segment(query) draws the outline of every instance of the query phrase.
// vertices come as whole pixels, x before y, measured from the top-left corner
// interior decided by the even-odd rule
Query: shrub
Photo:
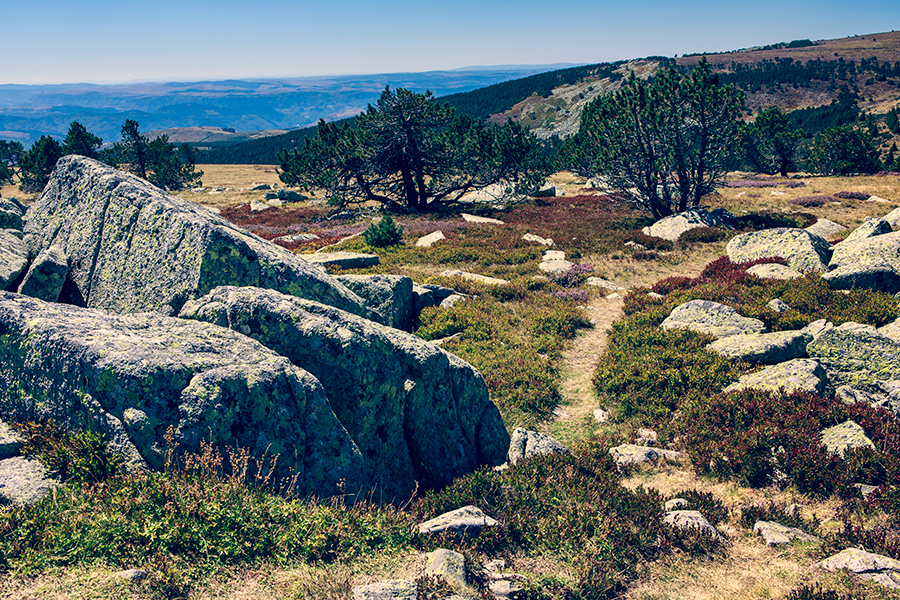
[[[575,264],[565,271],[552,273],[547,277],[550,281],[564,287],[576,287],[584,282],[588,273],[593,273],[593,265],[587,264]]]
[[[109,452],[104,435],[90,431],[66,431],[53,421],[46,420],[37,422],[28,422],[12,425],[25,437],[22,449],[23,455],[35,457],[64,481],[79,483],[90,483],[103,481],[121,471],[122,463],[120,456]]]
[[[796,213],[790,214],[767,212],[759,212],[740,216],[735,218],[734,222],[736,229],[744,231],[754,231],[758,230],[784,227],[795,228],[802,228],[807,227],[815,222],[818,219],[813,215],[802,213]]]
[[[694,243],[712,243],[719,242],[734,234],[734,232],[726,229],[715,227],[699,227],[687,231],[681,235],[678,241],[683,247]]]
[[[402,241],[403,228],[396,224],[390,214],[386,214],[380,222],[371,224],[362,234],[367,244],[373,247],[380,248],[400,244]]]
[[[811,196],[803,196],[790,200],[790,203],[796,205],[807,208],[811,208],[820,207],[834,200],[830,197],[825,195],[813,195]]]
[[[844,191],[840,191],[834,194],[835,197],[843,199],[848,199],[864,201],[870,197],[870,194],[864,192]]]

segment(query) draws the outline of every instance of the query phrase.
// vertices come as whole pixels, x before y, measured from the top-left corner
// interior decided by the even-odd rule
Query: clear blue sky
[[[825,39],[900,29],[900,0],[746,0],[618,1],[596,0],[316,0],[155,0],[149,3],[126,0],[6,0],[0,9],[4,22],[4,56],[0,64],[0,84],[150,81],[376,73],[451,69],[474,65],[576,63],[594,63],[646,56],[728,50],[797,39]]]

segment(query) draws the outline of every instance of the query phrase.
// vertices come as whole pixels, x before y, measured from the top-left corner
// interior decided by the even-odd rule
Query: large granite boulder
[[[263,289],[222,287],[199,299],[185,304],[180,317],[206,321],[249,335],[311,373],[321,381],[334,412],[360,450],[373,481],[384,492],[386,500],[407,498],[417,482],[429,487],[443,485],[481,465],[502,464],[510,441],[497,407],[489,399],[487,388],[480,374],[466,362],[410,334],[378,324],[325,305]]]
[[[704,227],[726,227],[734,217],[727,210],[719,209],[709,212],[704,209],[693,209],[682,213],[665,217],[648,227],[643,228],[642,232],[646,235],[676,242],[683,233],[692,229]]]
[[[845,569],[864,579],[870,580],[888,588],[900,589],[900,561],[889,557],[870,553],[864,550],[855,548],[848,548],[816,564],[827,571],[834,571]]]
[[[834,246],[836,247],[861,240],[893,232],[892,227],[888,221],[884,219],[875,219],[869,218],[853,231],[843,240]]]
[[[756,389],[784,393],[803,392],[824,395],[830,391],[827,375],[825,371],[818,362],[809,359],[799,358],[768,367],[760,371],[741,376],[739,380],[725,388],[725,393],[749,389]]]
[[[861,390],[880,392],[879,382],[900,380],[900,343],[879,332],[872,326],[849,322],[825,331],[813,339],[806,347],[809,357],[819,362],[825,369],[831,382],[835,387],[849,385]]]
[[[521,459],[537,455],[554,454],[567,454],[570,452],[567,447],[548,435],[539,432],[527,430],[523,428],[516,428],[511,437],[509,449],[507,455],[507,459],[510,464],[515,464]]]
[[[806,356],[806,345],[813,337],[800,331],[781,331],[777,332],[740,334],[721,338],[708,345],[707,349],[730,359],[736,359],[751,363],[762,364],[775,364]]]
[[[256,458],[278,454],[276,478],[296,474],[297,493],[325,496],[340,492],[339,482],[343,481],[347,492],[369,489],[361,454],[329,406],[323,387],[314,377],[253,340],[225,328],[148,312],[134,315],[114,315],[103,311],[51,303],[0,291],[0,417],[16,420],[51,419],[70,428],[91,429],[107,434],[110,448],[124,456],[128,468],[163,468],[167,429],[171,428],[181,449],[197,451],[205,438],[217,446],[244,447]]]
[[[28,266],[28,250],[22,240],[15,236],[0,230],[0,291],[6,290],[13,286]]]
[[[823,238],[827,238],[831,236],[846,230],[847,227],[829,220],[827,219],[820,218],[812,225],[805,228],[808,232]]]
[[[220,285],[249,285],[268,288],[326,303],[365,316],[370,316],[363,300],[318,268],[282,248],[246,232],[207,209],[169,195],[145,181],[85,157],[72,155],[60,159],[45,189],[28,211],[25,231],[31,257],[56,244],[70,260],[70,273],[59,301],[119,313],[149,311],[176,313],[187,300],[198,297]]]
[[[849,420],[842,423],[822,430],[819,434],[822,443],[830,452],[835,453],[843,457],[847,449],[855,448],[870,448],[874,450],[875,446],[871,439],[867,436],[865,430],[853,420]]]
[[[378,322],[399,329],[409,331],[414,316],[413,305],[413,282],[409,277],[383,274],[367,275],[335,275],[338,281],[365,300],[370,309],[379,315]]]
[[[900,292],[900,231],[843,242],[835,246],[830,265],[831,271],[822,275],[825,279],[833,289],[867,288],[892,293]]]
[[[828,262],[831,252],[829,243],[823,238],[803,229],[789,228],[777,228],[741,234],[731,239],[725,248],[731,262],[740,263],[774,257],[785,258],[788,266],[800,272],[823,272],[828,270]]]
[[[18,290],[18,293],[50,302],[56,302],[61,294],[69,269],[67,258],[59,246],[51,246],[39,254],[32,263]]]
[[[743,317],[734,308],[714,302],[696,299],[677,306],[661,324],[662,329],[682,328],[720,338],[734,335],[764,332],[766,328],[764,323],[757,319]]]

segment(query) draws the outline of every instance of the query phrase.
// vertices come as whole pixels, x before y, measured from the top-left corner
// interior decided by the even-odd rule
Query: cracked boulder
[[[698,333],[711,335],[717,338],[722,338],[739,334],[762,333],[766,328],[763,322],[757,319],[743,317],[734,308],[715,302],[697,299],[684,303],[673,309],[669,316],[662,322],[661,327],[665,329],[679,328],[694,331]]]
[[[734,264],[775,257],[785,258],[788,267],[801,272],[824,272],[828,270],[828,262],[831,252],[829,243],[823,238],[803,229],[785,228],[777,228],[741,234],[731,239],[726,247],[727,256]]]

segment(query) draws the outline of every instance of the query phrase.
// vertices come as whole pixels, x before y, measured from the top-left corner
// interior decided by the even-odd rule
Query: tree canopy
[[[731,85],[721,85],[705,59],[690,73],[682,77],[673,69],[662,70],[651,80],[643,80],[632,74],[617,92],[600,96],[586,106],[582,114],[579,132],[572,140],[566,154],[570,168],[584,176],[597,178],[612,188],[620,191],[635,204],[658,218],[698,206],[702,197],[711,192],[723,182],[729,157],[735,149],[744,95]]]
[[[185,143],[180,149],[168,141],[168,136],[163,135],[150,140],[140,132],[138,121],[127,119],[121,128],[122,140],[116,143],[110,151],[104,154],[105,161],[116,166],[124,165],[134,174],[165,190],[178,190],[199,184],[204,172],[195,170],[194,158],[190,147]]]
[[[781,111],[778,107],[771,107],[760,111],[754,122],[741,127],[741,140],[745,156],[750,163],[759,173],[774,174],[779,173],[783,178],[787,176],[788,168],[792,166],[798,149],[801,136],[800,132],[794,128],[791,122]]]
[[[34,142],[30,148],[23,154],[19,171],[20,183],[20,189],[26,192],[41,192],[49,180],[58,160],[64,155],[63,146],[56,140],[49,136],[44,135]]]
[[[76,154],[95,159],[98,158],[98,151],[102,143],[102,139],[87,130],[82,124],[77,121],[73,121],[70,125],[69,129],[63,143],[63,155]]]
[[[878,151],[868,133],[850,125],[829,128],[817,135],[809,150],[809,161],[816,171],[826,175],[846,175],[854,173],[874,173],[880,170],[881,166],[878,155]]]
[[[449,105],[436,102],[430,92],[419,94],[401,88],[394,90],[386,87],[375,106],[371,105],[351,123],[331,124],[320,121],[316,136],[307,139],[303,148],[285,151],[279,155],[282,181],[286,184],[324,190],[328,197],[340,205],[372,201],[424,210],[455,201],[470,191],[505,182],[509,191],[521,192],[536,189],[550,172],[537,138],[518,124],[510,122],[503,126],[489,126],[463,115],[456,115]]]
[[[22,157],[24,154],[24,149],[21,143],[14,141],[0,140],[0,185],[11,183],[15,174],[16,170],[20,165]]]

